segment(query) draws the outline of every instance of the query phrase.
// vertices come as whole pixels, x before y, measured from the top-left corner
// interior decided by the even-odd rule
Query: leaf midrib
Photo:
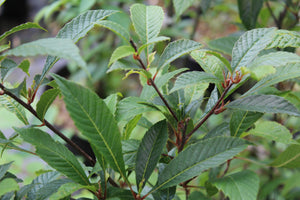
[[[234,136],[235,138],[237,134],[240,129],[240,128],[242,125],[242,124],[246,117],[249,111],[246,111],[244,115],[243,116],[243,117],[238,126],[235,132]]]
[[[268,31],[267,33],[263,34],[264,35],[260,37],[253,43],[252,44],[246,51],[243,55],[239,60],[235,67],[233,69],[234,71],[237,67],[238,69],[238,67],[242,61],[247,55],[250,50],[252,50],[255,45],[269,33]]]
[[[281,164],[276,166],[277,167],[281,167],[285,165],[298,158],[299,156],[300,158],[300,154],[297,154],[297,155],[288,160],[287,160]]]
[[[41,142],[39,148],[47,150],[57,155],[71,166],[78,175],[83,179],[85,183],[87,183],[87,185],[90,185],[90,183],[85,181],[87,180],[85,178],[87,177],[83,177],[80,172],[79,172],[75,166],[76,165],[71,164],[73,163],[71,162],[62,155],[64,154],[59,154],[59,152],[54,150],[53,148],[48,148],[48,146],[44,147],[44,144],[43,146]]]
[[[183,170],[174,176],[170,179],[169,179],[161,184],[156,188],[152,192],[157,190],[162,187],[169,182],[182,174],[188,170],[199,164],[204,162],[210,159],[212,159],[212,158],[221,154],[225,152],[223,150],[222,152],[215,154],[212,156],[200,161],[201,162],[198,162]],[[238,147],[240,146],[238,146],[231,148],[225,150],[227,151]],[[244,143],[243,145],[239,145],[241,146],[245,145]]]
[[[90,122],[91,122],[93,126],[96,130],[98,134],[101,138],[103,142],[107,148],[110,154],[114,161],[114,162],[118,169],[120,174],[121,174],[123,178],[124,177],[125,180],[125,177],[122,170],[121,170],[119,165],[111,149],[107,143],[105,139],[101,133],[101,132],[88,113],[84,108],[78,99],[74,94],[73,96],[72,90],[69,89],[68,86],[64,85],[67,87],[74,98],[74,102],[75,100],[79,106],[84,113],[88,118]]]
[[[288,79],[290,75],[294,75],[296,73],[294,72],[289,72],[291,73],[287,73],[284,75],[276,74],[276,75],[277,76],[272,76],[274,77],[270,79],[261,84],[256,87],[255,86],[255,85],[246,93],[242,96],[244,97],[250,95],[248,94],[252,94],[260,89],[260,88],[265,87],[267,86],[265,85],[271,84],[269,83],[275,80],[279,77],[281,77],[280,80],[282,80],[283,77],[283,80]],[[275,74],[272,74],[269,76],[274,75],[275,75]],[[285,70],[287,68],[286,66]],[[259,83],[258,81],[257,85]],[[276,83],[275,81],[274,85]],[[273,84],[272,82],[271,86]],[[268,78],[267,76],[266,79]],[[276,81],[279,82],[280,82],[280,81]],[[278,71],[277,72],[278,74]],[[263,82],[263,79],[262,80]]]

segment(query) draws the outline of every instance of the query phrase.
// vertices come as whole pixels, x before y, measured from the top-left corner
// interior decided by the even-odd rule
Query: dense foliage
[[[76,191],[88,191],[88,196],[80,199],[191,199],[224,199],[237,200],[272,199],[273,195],[278,199],[296,199],[300,197],[299,167],[300,141],[298,136],[300,120],[300,94],[299,90],[300,58],[294,51],[300,47],[300,34],[294,30],[288,30],[296,27],[300,5],[292,1],[285,1],[284,9],[277,19],[268,0],[263,12],[263,0],[237,1],[241,22],[242,32],[210,41],[207,46],[193,40],[196,29],[191,34],[189,39],[170,34],[164,24],[165,12],[162,7],[131,2],[128,14],[114,9],[102,9],[88,10],[101,1],[57,1],[42,10],[37,17],[39,21],[44,16],[48,21],[57,9],[70,3],[76,10],[62,12],[67,17],[81,11],[60,29],[55,38],[43,38],[11,48],[8,36],[22,30],[32,28],[46,30],[36,23],[29,22],[15,27],[0,36],[1,67],[0,104],[16,115],[25,126],[14,128],[14,134],[8,139],[0,130],[0,145],[4,154],[5,150],[12,149],[38,156],[48,164],[52,170],[42,172],[29,184],[22,184],[22,180],[9,171],[12,163],[0,164],[0,199],[70,199]],[[97,70],[110,74],[119,71],[125,71],[123,79],[130,79],[133,74],[138,75],[141,88],[139,95],[124,95],[114,93],[101,98],[92,90],[100,79],[105,79],[103,74],[97,75]],[[88,141],[95,155],[90,155],[70,139],[52,123],[46,120],[46,115],[56,98],[62,98],[80,136]],[[9,73],[18,67],[29,76],[30,61],[26,59],[18,63],[12,58],[38,56],[47,55],[42,74],[36,74],[31,87],[26,80],[12,84],[5,80]],[[202,0],[198,6],[196,1],[173,0],[166,3],[166,7],[174,5],[174,19],[178,20],[194,4],[197,8],[197,17],[213,8],[211,1]],[[50,74],[53,80],[48,80],[50,70],[60,58],[68,60],[76,78],[81,77],[81,85],[56,74]],[[91,37],[88,33],[95,27],[111,31],[99,34],[102,38],[100,44],[101,55],[94,59],[95,53],[84,52],[91,43],[98,44],[92,36],[100,29],[93,32]],[[192,70],[187,66],[174,67],[173,63],[181,57],[185,60],[191,59],[199,65],[197,70]],[[278,27],[267,27],[267,20],[260,19],[259,13],[268,11]],[[28,112],[40,121],[41,125],[33,125],[28,118]],[[67,148],[66,144],[70,146],[86,160],[87,165]],[[34,150],[18,145],[20,140],[35,146]],[[44,84],[50,87],[37,98],[37,93]],[[107,44],[113,44],[112,53],[108,56]],[[291,15],[292,20],[285,23],[288,18],[282,15]],[[77,44],[82,38],[82,52]],[[176,25],[172,24],[168,30],[176,30]],[[70,19],[61,17],[61,23]],[[124,24],[123,16],[130,20]],[[58,136],[49,135],[49,130]],[[113,39],[106,36],[113,33]],[[106,6],[115,2],[111,0]]]

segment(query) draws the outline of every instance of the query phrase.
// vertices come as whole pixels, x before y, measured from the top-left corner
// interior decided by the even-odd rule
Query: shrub
[[[8,43],[1,46],[1,103],[16,115],[24,123],[25,127],[14,127],[15,135],[11,138],[6,138],[2,132],[0,142],[3,149],[13,149],[30,153],[43,159],[54,170],[43,173],[27,185],[19,186],[20,179],[8,171],[11,163],[1,165],[0,181],[2,199],[69,199],[74,192],[84,189],[90,192],[94,199],[172,199],[184,196],[188,199],[213,199],[227,197],[231,199],[263,199],[282,183],[284,187],[280,192],[280,196],[292,199],[299,195],[299,187],[292,181],[299,177],[299,142],[296,138],[297,129],[293,129],[295,124],[288,125],[289,116],[299,117],[299,92],[292,89],[281,91],[274,86],[285,81],[291,81],[294,89],[299,87],[300,65],[299,56],[294,53],[278,51],[287,47],[299,48],[300,44],[300,35],[296,32],[274,28],[260,28],[247,31],[241,35],[232,48],[231,62],[220,53],[207,48],[195,41],[186,39],[171,41],[169,37],[159,36],[165,13],[161,7],[135,4],[130,7],[130,16],[134,29],[132,35],[119,24],[105,18],[118,12],[113,10],[90,10],[74,18],[61,29],[55,38],[39,39],[11,49]],[[124,45],[117,47],[110,57],[108,73],[115,70],[127,70],[126,78],[132,74],[138,74],[143,88],[140,96],[125,97],[120,100],[119,94],[113,94],[104,99],[99,98],[92,90],[52,73],[53,81],[46,81],[46,75],[58,59],[63,58],[75,63],[91,75],[75,44],[89,32],[96,24],[110,29],[123,40]],[[71,117],[80,133],[91,145],[96,158],[94,159],[45,119],[45,114],[52,103],[57,96],[62,96]],[[34,83],[28,88],[25,80],[13,87],[4,81],[9,71],[19,67],[27,74],[30,63],[26,59],[17,65],[9,56],[27,56],[48,55],[42,74],[36,76]],[[24,109],[36,117],[45,126],[75,149],[89,162],[92,167],[86,166],[60,142],[56,141],[47,133],[36,126],[30,126],[25,114]],[[170,64],[178,58],[188,54],[202,67],[203,71],[191,71],[186,68],[173,69]],[[275,143],[283,144],[285,151],[270,156],[267,160],[261,160],[256,152],[261,145],[266,149],[273,148]],[[34,23],[27,23],[16,27],[0,36],[0,41],[15,32],[29,28],[42,28]],[[23,149],[14,142],[18,137],[36,147],[34,152]],[[51,87],[36,100],[36,93],[43,83]],[[278,170],[277,178],[268,179],[265,169]],[[167,43],[160,56],[155,50],[157,43]],[[134,130],[138,133],[141,140],[131,137]],[[281,123],[271,119],[279,116]],[[242,86],[247,86],[247,91],[239,90]],[[291,172],[297,172],[294,177],[289,176]],[[37,101],[36,107],[31,105]],[[292,118],[298,122],[299,118]]]

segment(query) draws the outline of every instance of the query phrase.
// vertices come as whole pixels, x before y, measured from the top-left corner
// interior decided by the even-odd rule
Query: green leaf
[[[39,188],[38,191],[35,192],[35,196],[36,196],[35,200],[43,200],[47,199],[53,194],[63,185],[72,181],[69,179],[58,179],[47,183],[48,184],[43,185],[43,187]]]
[[[191,53],[191,57],[197,62],[198,62],[202,69],[206,72],[211,74],[215,76],[220,80],[222,81],[223,79],[224,64],[219,58],[214,55],[209,55],[210,52],[200,50],[196,50]],[[228,66],[230,70],[230,65],[228,61],[225,59],[228,63]]]
[[[155,191],[157,192],[152,193],[152,195],[154,198],[154,200],[173,200],[175,196],[176,190],[176,186],[175,186],[161,190]]]
[[[108,65],[109,66],[116,61],[122,58],[126,57],[130,55],[133,55],[135,52],[134,48],[131,46],[122,46],[118,47],[118,48],[113,51],[115,52],[113,52]]]
[[[209,83],[202,83],[204,82],[200,83],[191,87],[188,87],[184,88],[184,102],[179,102],[179,104],[183,104],[187,106],[185,107],[188,108],[193,108],[189,106],[193,106],[195,102],[195,106],[197,101],[199,103],[203,101],[203,97],[205,93],[205,92],[209,86]],[[180,94],[180,89],[179,92],[178,90],[179,94]],[[190,109],[186,109],[188,110]]]
[[[189,196],[188,200],[200,200],[198,199],[205,200],[210,200],[212,199],[206,196],[202,193],[199,191],[193,191]]]
[[[108,29],[112,31],[118,35],[125,41],[128,43],[129,43],[130,37],[129,33],[124,27],[117,23],[112,21],[106,20],[101,20],[103,21],[98,21],[94,24],[97,25],[98,25]]]
[[[53,76],[60,88],[62,94],[63,94],[67,109],[76,126],[81,132],[97,150],[99,152],[103,155],[105,159],[111,166],[114,170],[120,173],[123,178],[125,178],[125,168],[122,154],[120,134],[116,123],[113,115],[103,100],[98,97],[95,93],[90,90],[56,75]]]
[[[284,126],[276,122],[272,121],[260,121],[255,124],[255,128],[250,130],[248,133],[256,136],[263,137],[267,139],[281,143],[288,144],[294,143],[296,142],[292,140],[292,135],[288,129]]]
[[[107,71],[107,73],[117,70],[142,70],[142,68],[141,68],[136,65],[132,65],[132,62],[130,62],[126,60],[122,59],[124,60],[118,60],[111,65],[110,67]]]
[[[77,159],[63,144],[56,142],[46,133],[38,129],[32,128],[23,129],[19,129],[15,128],[15,131],[27,142],[35,146],[36,148],[36,153],[46,162],[55,169],[68,177],[72,180],[83,185],[90,185],[89,181],[85,173]]]
[[[0,156],[1,157],[5,149],[12,149],[18,151],[27,153],[35,155],[36,154],[32,152],[19,147],[13,144],[14,141],[9,139],[1,139],[0,137],[0,148],[2,148],[2,150]]]
[[[109,16],[118,12],[120,12],[116,10],[90,10],[78,16],[73,19],[62,28],[59,32],[56,37],[59,38],[67,38],[73,40],[73,42],[77,42],[82,38],[94,27],[97,22],[104,19]]]
[[[1,181],[0,182],[0,196],[4,195],[5,194],[10,192],[19,190],[19,186],[17,182],[12,178],[7,178]]]
[[[124,128],[123,134],[123,138],[124,140],[128,140],[129,139],[132,132],[137,125],[142,116],[142,114],[140,114],[136,116],[129,121]]]
[[[239,138],[225,137],[215,137],[210,139],[204,140],[189,146],[176,157],[167,165],[158,178],[158,182],[152,191],[169,187],[176,185],[182,182],[199,175],[202,171],[214,167],[218,166],[239,153],[244,150],[247,146],[247,142]]]
[[[110,109],[111,113],[115,116],[116,108],[117,110],[117,105],[119,97],[123,96],[119,93],[114,93],[116,94],[112,94],[107,97],[106,96],[106,100],[105,98],[104,101],[109,109]]]
[[[19,68],[29,76],[31,75],[29,73],[30,61],[27,59],[23,60],[18,66],[18,68]]]
[[[136,155],[139,147],[140,141],[138,140],[132,139],[128,139],[130,140],[123,140],[122,143],[122,150],[124,158],[125,164],[130,168],[134,169],[136,160]]]
[[[261,56],[257,58],[250,64],[249,69],[252,70],[259,67],[270,66],[278,67],[283,66],[289,63],[299,63],[300,61],[300,56],[294,53],[287,52],[281,51],[277,51],[279,52],[274,52]]]
[[[193,71],[192,72],[188,72],[184,73],[177,77],[176,81],[173,88],[171,89],[170,93],[180,89],[190,87],[204,83],[220,83],[220,80],[216,77],[215,76],[205,72]]]
[[[0,180],[3,178],[7,171],[10,167],[13,162],[11,162],[4,164],[0,165]]]
[[[20,121],[27,125],[29,124],[28,120],[26,116],[26,114],[23,107],[20,104],[10,97],[6,95],[2,95],[1,97],[0,95],[0,106],[1,106],[5,108],[9,111],[15,114]]]
[[[270,162],[270,166],[277,167],[294,168],[299,168],[300,166],[300,144],[292,144],[294,145],[290,145],[285,151],[278,155],[276,159],[271,163]]]
[[[148,6],[141,4],[133,4],[130,9],[131,17],[135,30],[143,44],[147,43],[152,39],[157,37],[160,31],[162,24],[164,16],[164,13],[162,8],[158,6]]]
[[[74,44],[72,40],[68,39],[54,38],[47,38],[45,39],[41,39],[31,42],[23,44],[19,46],[4,53],[3,55],[10,55],[27,57],[30,56],[43,55],[47,55],[56,56],[60,58],[64,58],[70,61],[72,61],[76,63],[80,66],[85,67],[86,65],[85,61],[80,56],[78,47]]]
[[[256,112],[244,111],[237,110],[232,113],[232,116],[230,122],[230,128],[231,136],[236,137],[240,137],[241,134],[254,124],[257,120],[263,116],[263,113]]]
[[[298,172],[293,172],[292,175],[285,180],[281,180],[281,181],[280,185],[284,185],[284,187],[281,192],[282,195],[287,199],[297,199],[299,196],[299,192],[300,178],[300,173]],[[275,189],[277,189],[276,187]],[[298,188],[298,191],[297,190]]]
[[[276,72],[265,77],[254,85],[251,89],[246,92],[243,96],[247,96],[253,94],[261,89],[275,84],[283,81],[286,80],[292,79],[300,76],[300,62],[298,63],[293,63],[285,65],[286,66],[278,67],[276,68]]]
[[[120,121],[124,121],[132,118],[139,114],[142,114],[146,112],[154,111],[158,111],[158,108],[154,107],[155,106],[151,107],[144,104],[146,101],[143,99],[136,97],[135,97],[131,96],[133,97],[128,97],[122,100],[118,103],[117,110],[117,120]]]
[[[108,187],[107,190],[107,195],[108,199],[106,200],[135,200],[135,199],[132,194],[130,190],[123,189],[114,187]]]
[[[218,193],[218,189],[209,181],[207,181],[206,180],[205,185],[206,192],[208,196],[212,196]]]
[[[59,188],[56,193],[52,194],[49,198],[49,200],[59,200],[70,195],[79,190],[85,188],[84,186],[77,183],[72,182],[64,184],[60,187]]]
[[[53,181],[57,180],[60,174],[56,171],[49,171],[51,172],[47,172],[43,173],[34,179],[31,183],[31,184],[25,186],[20,189],[17,194],[18,200],[20,200],[25,196],[29,199],[36,199],[39,191],[40,189],[48,187],[46,186]]]
[[[199,49],[203,46],[199,43],[191,40],[183,39],[182,40],[178,40],[170,43],[168,45],[164,50],[159,60],[158,67],[158,69],[162,68],[166,66],[179,57],[189,53],[193,51],[194,50]]]
[[[267,47],[268,49],[273,48],[280,48],[293,47],[297,48],[300,47],[300,35],[299,33],[295,31],[283,30],[278,30],[275,32],[275,36],[272,41]]]
[[[175,10],[176,16],[177,18],[182,15],[184,11],[190,7],[195,1],[196,0],[172,0],[173,2],[173,3]]]
[[[39,119],[43,120],[48,109],[55,99],[60,92],[58,89],[50,89],[46,91],[41,95],[39,102],[37,103],[36,110],[37,114],[39,118]]]
[[[224,37],[209,41],[208,44],[209,48],[220,52],[231,56],[234,45],[239,38],[239,36],[237,36],[233,35],[235,36],[230,36]]]
[[[96,2],[96,0],[81,0],[79,6],[79,11],[80,13],[85,11],[91,9],[92,7]]]
[[[171,72],[169,72],[160,76],[156,77],[154,81],[158,89],[160,89],[167,84],[170,80],[171,79],[178,74],[182,72],[187,70],[187,68],[182,68]],[[144,99],[149,99],[153,98],[157,94],[155,90],[152,86],[146,85],[144,85],[140,97]]]
[[[141,142],[137,152],[136,161],[135,171],[136,173],[136,184],[139,188],[139,192],[142,189],[145,184],[155,168],[160,158],[162,151],[166,144],[168,138],[167,125],[165,120],[157,123],[152,126],[146,133]]]
[[[263,0],[238,0],[238,2],[239,14],[244,26],[249,30],[254,29],[256,26],[258,15],[263,5]]]
[[[222,178],[215,180],[213,183],[216,187],[224,192],[224,194],[230,198],[230,200],[256,200],[259,189],[259,178],[257,174],[249,170],[245,170],[243,171],[228,175]]]
[[[86,35],[95,25],[95,23],[106,18],[107,17],[120,11],[108,10],[90,10],[74,18],[61,29],[56,37],[59,38],[67,38],[73,40],[74,43],[78,42],[78,41]],[[36,84],[36,87],[39,87],[40,83],[42,83],[46,75],[52,67],[58,60],[58,57],[52,56],[48,56],[42,72],[41,76],[39,80]]]
[[[262,28],[258,29],[255,29],[248,31],[241,36],[235,44],[232,51],[232,59],[231,64],[233,71],[239,70],[241,66],[242,67],[247,67],[256,57],[260,52],[261,51],[266,48],[267,45],[271,42],[276,31],[276,29],[274,28]]]
[[[6,58],[0,63],[1,80],[3,81],[7,75],[9,71],[17,67],[18,66],[13,60]]]
[[[247,111],[259,112],[268,113],[283,113],[296,116],[300,116],[300,114],[298,110],[288,101],[281,97],[273,95],[252,95],[250,96],[246,96],[248,97],[238,99],[230,103],[225,107],[229,108],[236,109]]]
[[[140,55],[142,51],[150,45],[160,42],[168,40],[170,40],[170,38],[168,37],[163,36],[160,36],[153,38],[148,41],[147,43],[142,45],[138,50],[138,55]]]
[[[0,53],[10,48],[11,46],[9,42],[8,44],[2,45],[0,45]]]
[[[229,129],[229,124],[226,122],[224,122],[219,125],[215,127],[206,134],[203,139],[204,140],[211,138],[217,137],[220,136],[230,136]]]
[[[216,104],[219,98],[218,95],[218,91],[216,86],[213,91],[212,90],[211,94],[210,98],[209,98],[205,108],[205,110],[202,116],[206,115],[207,113],[211,111],[211,110]]]
[[[278,178],[274,179],[262,185],[259,191],[258,198],[256,199],[261,200],[265,200],[273,191],[277,190],[278,186],[282,184],[284,182],[284,178]],[[286,185],[283,187],[286,188]],[[300,180],[300,178],[297,179]]]
[[[36,23],[28,22],[17,26],[16,26],[8,31],[4,33],[0,36],[0,41],[7,37],[8,36],[16,32],[27,29],[32,28],[43,29],[41,30],[48,31],[46,30]]]

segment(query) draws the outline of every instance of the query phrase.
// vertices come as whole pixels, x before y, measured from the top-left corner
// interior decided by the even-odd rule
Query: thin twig
[[[244,160],[244,161],[256,164],[266,168],[270,167],[262,163],[258,162],[254,160],[249,159],[244,157],[234,157],[235,159]]]
[[[200,121],[195,127],[187,136],[187,138],[190,138],[194,132],[196,132],[203,124],[204,123],[205,123],[208,118],[214,113],[215,109],[217,109],[219,105],[224,99],[225,96],[233,84],[231,83],[230,83],[223,92],[222,94],[214,106]]]
[[[268,0],[266,2],[266,4],[268,9],[277,27],[280,28],[281,26],[278,20],[273,12],[273,10],[272,10]]]
[[[190,36],[190,39],[193,40],[197,31],[199,25],[200,17],[201,16],[203,12],[201,6],[202,5],[199,5],[196,10],[196,16],[194,20],[193,29]]]
[[[43,123],[44,123],[46,127],[47,127],[51,130],[57,135],[61,138],[67,143],[69,144],[74,148],[81,154],[93,165],[97,162],[84,151],[75,143],[67,137],[50,123],[46,120],[47,119],[42,120],[39,118],[37,113],[33,108],[32,106],[27,104],[19,98],[5,88],[3,84],[0,83],[0,87],[6,95],[10,96],[12,98],[16,101],[31,113]]]
[[[174,111],[173,111],[168,103],[159,90],[154,81],[152,78],[149,78],[148,80],[150,84],[155,90],[159,96],[166,106],[169,111],[173,117],[177,122],[179,121]],[[140,64],[143,69],[146,70],[147,70],[147,69],[145,65],[139,56],[139,54],[136,59]],[[131,39],[130,42],[132,46],[135,50],[137,53],[137,48],[135,44]]]

